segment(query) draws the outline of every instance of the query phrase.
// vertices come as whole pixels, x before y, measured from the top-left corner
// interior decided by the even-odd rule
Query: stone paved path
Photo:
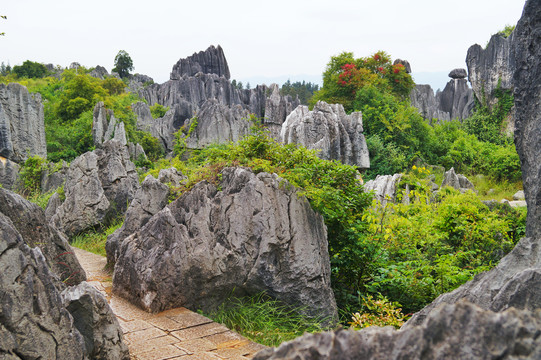
[[[112,276],[103,270],[106,263],[106,258],[77,248],[73,249],[87,275],[87,281],[105,295],[124,332],[124,338],[128,345],[132,359],[139,360],[163,360],[168,359],[191,360],[242,360],[251,359],[255,353],[265,347],[250,341],[225,327],[201,315],[181,307],[156,314],[151,314],[112,294]]]

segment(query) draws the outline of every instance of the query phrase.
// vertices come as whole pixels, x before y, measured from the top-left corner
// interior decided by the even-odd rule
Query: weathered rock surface
[[[455,69],[448,75],[453,78],[447,83],[443,91],[438,91],[435,95],[430,85],[417,85],[412,91],[410,95],[412,106],[416,107],[424,118],[428,120],[437,119],[440,121],[447,121],[455,119],[462,120],[470,116],[474,106],[474,99],[472,90],[468,85],[466,79],[458,77],[463,75],[464,69]]]
[[[397,58],[393,63],[393,65],[401,64],[405,67],[406,73],[411,74],[412,70],[409,61]]]
[[[43,106],[40,93],[30,94],[25,86],[15,83],[11,83],[7,85],[0,83],[0,156],[18,163],[25,161],[30,156],[36,155],[46,158],[47,155],[45,137]]]
[[[492,36],[486,48],[476,44],[472,46],[468,49],[466,60],[468,71],[468,77],[474,93],[479,100],[485,98],[490,108],[495,102],[494,91],[500,83],[501,89],[513,89],[513,74],[516,68],[516,63],[515,58],[512,53],[515,36],[515,31],[509,37],[505,38],[499,33]]]
[[[398,185],[400,182],[402,174],[395,174],[393,175],[379,175],[373,180],[368,181],[364,184],[364,188],[365,192],[374,191],[375,198],[384,206],[388,201],[395,202],[397,193]]]
[[[218,144],[232,142],[236,142],[249,133],[253,124],[250,120],[250,112],[244,109],[239,105],[228,106],[221,104],[213,98],[212,100],[206,100],[198,111],[196,116],[198,123],[194,131],[186,141],[187,148],[194,149],[200,149],[212,144]]]
[[[215,120],[229,119],[243,113],[240,119],[245,118],[244,113],[253,113],[256,117],[261,118],[274,136],[278,136],[280,127],[291,110],[300,104],[298,99],[293,99],[289,96],[282,96],[274,87],[258,86],[249,90],[239,90],[229,82],[229,72],[227,63],[221,48],[212,46],[205,51],[181,60],[175,65],[171,74],[171,80],[163,84],[154,84],[138,90],[138,95],[146,100],[148,104],[158,104],[171,108],[163,119],[152,119],[149,112],[141,105],[134,109],[138,117],[138,127],[144,128],[162,141],[167,151],[172,151],[174,138],[172,134],[188,123],[196,113],[199,123],[211,124]],[[238,127],[244,128],[243,121]],[[209,129],[218,125],[208,125]],[[204,119],[207,114],[210,118]],[[206,105],[205,109],[201,108]]]
[[[525,195],[523,190],[520,190],[516,192],[513,196],[513,200],[525,200]]]
[[[105,67],[98,65],[90,72],[90,76],[103,80],[107,77],[109,76],[109,74]]]
[[[301,104],[298,98],[294,99],[290,96],[281,96],[278,84],[271,84],[268,90],[272,93],[268,96],[265,102],[265,109],[263,122],[265,126],[269,131],[271,137],[278,141],[282,140],[280,136],[282,125],[285,122],[288,115]]]
[[[468,76],[467,73],[466,69],[460,68],[456,68],[458,69],[453,69],[448,75],[450,78],[455,79],[464,79]]]
[[[100,224],[104,221],[124,213],[139,187],[138,178],[134,164],[130,161],[127,148],[114,139],[103,144],[103,148],[88,152],[75,159],[70,166],[64,188],[66,198],[51,220],[56,226],[70,236]]]
[[[103,102],[99,102],[94,106],[93,117],[93,121],[92,134],[95,147],[100,148],[107,140],[114,139],[127,146],[127,141],[124,123],[116,120],[112,110],[106,109]]]
[[[61,294],[64,307],[68,310],[74,319],[73,324],[84,338],[85,354],[91,359],[99,359],[103,360],[114,359],[130,359],[129,353],[127,345],[123,341],[123,336],[121,328],[116,318],[103,295],[92,286],[85,282],[75,286],[73,286],[64,290]]]
[[[514,74],[514,90],[517,119],[515,134],[515,142],[521,162],[525,196],[528,207],[526,227],[526,237],[520,240],[513,250],[492,270],[478,275],[472,280],[450,293],[441,295],[431,304],[413,316],[404,327],[412,326],[423,322],[433,309],[443,303],[453,303],[465,298],[485,309],[500,311],[512,306],[529,310],[538,309],[540,305],[541,291],[539,284],[539,274],[541,270],[541,248],[539,244],[541,237],[541,208],[539,202],[541,198],[541,164],[539,160],[539,152],[541,148],[541,75],[539,71],[541,64],[541,38],[538,33],[541,28],[541,4],[537,1],[526,1],[523,14],[514,32],[514,38],[516,42],[516,70]]]
[[[124,239],[142,228],[150,219],[154,215],[164,208],[168,203],[169,187],[150,175],[148,175],[137,192],[127,211],[123,225],[107,238],[106,247],[107,261],[110,266],[114,265],[118,256],[118,252],[121,244]]]
[[[41,192],[44,193],[55,190],[61,187],[64,183],[66,179],[67,173],[69,168],[66,162],[64,160],[62,163],[62,167],[56,171],[52,171],[48,170],[42,171],[41,180]]]
[[[456,174],[453,166],[450,170],[444,173],[444,178],[442,182],[441,187],[448,186],[452,187],[457,190],[463,193],[469,190],[475,190],[472,182],[463,175],[461,174]]]
[[[237,296],[265,292],[272,297],[296,306],[302,305],[307,315],[328,318],[327,322],[334,322],[337,316],[335,300],[330,285],[330,266],[327,247],[326,230],[322,217],[314,212],[307,200],[285,181],[274,175],[266,173],[255,174],[245,168],[227,168],[222,171],[221,191],[212,184],[203,181],[152,217],[142,229],[123,240],[114,270],[113,291],[152,312],[180,306],[209,310],[219,305],[234,291]]]
[[[230,74],[227,62],[222,48],[218,45],[217,47],[211,46],[205,51],[201,51],[185,59],[181,59],[175,64],[171,73],[171,80],[177,80],[184,76],[194,76],[199,73],[208,74],[215,74],[219,76],[222,76],[229,80],[230,78]]]
[[[71,249],[65,236],[52,226],[48,225],[44,211],[38,206],[26,200],[20,196],[8,190],[0,188],[0,213],[10,220],[10,226],[14,228],[22,239],[28,246],[33,247],[39,246],[45,258],[50,269],[62,281],[69,285],[76,284],[86,279],[85,273]]]
[[[0,157],[0,185],[7,189],[13,189],[17,182],[19,178],[19,174],[20,166],[16,163],[9,160],[3,157]]]
[[[158,175],[158,181],[162,183],[167,185],[169,184],[175,187],[179,187],[189,179],[175,168],[172,167],[167,169],[161,169]]]
[[[84,359],[84,340],[73,324],[72,318],[67,310],[63,306],[59,291],[56,286],[60,281],[49,271],[49,265],[38,248],[32,249],[28,247],[12,221],[0,212],[0,279],[0,298],[2,302],[0,322],[0,356],[4,359]]]
[[[282,126],[281,139],[285,144],[293,143],[302,145],[309,149],[319,149],[318,157],[329,160],[339,160],[346,164],[364,168],[370,168],[369,157],[367,145],[363,134],[362,117],[361,112],[355,112],[347,116],[341,104],[330,105],[324,102],[319,101],[311,112],[305,105],[298,106],[287,118]]]
[[[265,349],[256,354],[253,360],[270,360],[274,359],[291,360],[342,360],[365,359],[381,360],[402,359],[532,359],[541,358],[541,338],[538,333],[541,326],[541,311],[532,312],[513,309],[498,314],[488,311],[466,302],[451,305],[447,304],[433,311],[422,326],[412,327],[405,330],[397,331],[391,327],[371,327],[358,331],[344,330],[315,334],[308,334],[295,340],[281,344],[278,348]]]
[[[437,119],[441,121],[450,121],[450,114],[442,111],[439,108],[439,104],[436,99],[434,92],[430,85],[423,85],[417,84],[410,94],[410,99],[413,106],[418,109],[421,115],[426,119],[430,121]]]

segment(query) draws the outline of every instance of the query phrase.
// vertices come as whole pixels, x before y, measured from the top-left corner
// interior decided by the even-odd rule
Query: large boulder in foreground
[[[541,338],[538,333],[541,326],[541,311],[533,312],[512,309],[498,314],[488,311],[466,302],[456,304],[446,305],[434,311],[423,325],[396,332],[392,327],[369,327],[361,331],[341,330],[330,332],[306,335],[290,342],[285,342],[278,347],[262,350],[255,356],[253,360],[347,360],[368,359],[375,360],[412,359],[537,359],[541,358]]]
[[[46,219],[43,209],[18,195],[10,191],[0,188],[0,213],[10,220],[10,223],[28,246],[33,247],[39,246],[51,271],[64,283],[68,285],[78,284],[82,281],[86,280],[86,275],[75,255],[71,249],[65,236],[54,227],[49,225]]]
[[[43,106],[40,94],[30,94],[26,87],[17,83],[9,83],[8,85],[0,84],[0,156],[18,163],[25,161],[30,156],[36,155],[46,158],[47,154],[45,135]]]
[[[44,257],[39,247],[31,248],[27,245],[25,230],[19,231],[17,222],[0,212],[0,279],[0,358],[5,359],[126,359],[130,358],[122,336],[122,331],[103,295],[85,282],[69,287],[51,270],[50,261]],[[18,218],[12,213],[12,218]],[[42,227],[48,227],[43,222]],[[37,227],[36,232],[42,231]]]
[[[360,112],[355,112],[349,115],[346,114],[341,104],[328,104],[319,100],[311,111],[305,106],[301,105],[288,115],[281,129],[281,140],[286,144],[293,143],[301,145],[309,149],[321,150],[317,156],[327,160],[339,160],[345,164],[352,165],[362,168],[370,168],[369,155],[367,146],[363,133],[362,116]]]
[[[262,173],[256,174],[245,168],[227,168],[222,171],[220,186],[203,181],[152,217],[143,228],[123,240],[114,270],[113,291],[145,309],[154,312],[181,306],[193,309],[213,310],[231,295],[240,296],[257,294],[263,292],[287,304],[304,307],[303,312],[309,316],[326,318],[326,322],[335,322],[337,315],[336,303],[330,285],[330,268],[326,229],[322,216],[313,211],[307,199],[299,195],[297,190],[275,174]]]
[[[107,238],[106,246],[107,262],[109,266],[113,266],[116,260],[120,246],[123,240],[128,236],[142,228],[150,219],[154,215],[164,208],[168,203],[168,197],[170,192],[169,187],[150,175],[148,175],[143,182],[140,189],[136,192],[135,196],[128,209],[126,215],[123,225]]]
[[[63,230],[67,235],[71,236],[101,224],[106,221],[125,213],[139,186],[138,178],[135,166],[130,160],[127,147],[115,140],[109,140],[103,144],[103,148],[88,152],[75,159],[70,166],[64,188],[66,198],[64,202],[57,210],[51,220],[58,228]]]
[[[541,28],[541,3],[537,1],[527,1],[523,14],[514,32],[516,44],[515,55],[517,69],[514,75],[515,91],[515,105],[517,113],[515,136],[515,143],[521,162],[524,189],[528,210],[526,226],[526,237],[522,239],[508,255],[504,257],[496,267],[485,273],[478,274],[474,279],[450,293],[444,294],[412,317],[405,326],[410,326],[421,323],[434,308],[444,303],[454,303],[464,298],[486,309],[501,311],[511,307],[533,310],[541,307],[541,210],[540,202],[541,196],[541,164],[538,159],[541,148],[541,71],[541,39],[539,35]]]

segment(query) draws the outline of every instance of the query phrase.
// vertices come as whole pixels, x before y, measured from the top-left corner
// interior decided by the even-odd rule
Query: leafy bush
[[[21,193],[28,195],[35,195],[40,193],[41,189],[41,178],[42,172],[46,167],[46,163],[44,159],[36,155],[28,158],[23,165],[20,172],[20,181],[22,186]]]
[[[401,309],[395,304],[392,304],[388,299],[380,295],[378,299],[374,299],[370,294],[361,300],[363,305],[361,312],[357,312],[352,315],[352,320],[350,323],[350,327],[355,330],[359,330],[371,326],[392,326],[398,329],[405,323],[405,315],[401,313]]]
[[[27,60],[21,65],[15,65],[11,71],[16,74],[19,78],[41,78],[45,76],[48,72],[47,68],[43,64]]]
[[[157,103],[153,104],[155,105],[150,106],[150,108],[151,114],[154,119],[162,118],[166,114],[169,109],[169,107],[164,107],[164,106]]]

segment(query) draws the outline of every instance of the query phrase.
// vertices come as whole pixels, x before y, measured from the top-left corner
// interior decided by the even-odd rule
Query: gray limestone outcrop
[[[249,134],[253,124],[250,119],[250,112],[239,105],[228,106],[221,104],[214,99],[204,101],[196,116],[197,120],[197,125],[192,133],[186,140],[186,147],[192,149],[200,149],[211,144],[216,144],[232,142],[236,142],[244,136]],[[190,123],[186,123],[186,127],[190,128]]]
[[[60,290],[56,287],[60,282],[49,269],[49,264],[38,248],[31,249],[25,242],[13,223],[6,215],[0,213],[0,287],[0,297],[2,301],[2,310],[0,320],[0,356],[4,359],[85,359],[84,352],[84,339],[73,325],[73,319],[62,303]]]
[[[199,73],[208,74],[214,74],[225,77],[228,81],[230,78],[230,71],[222,48],[218,45],[217,47],[211,46],[205,51],[201,51],[185,59],[181,59],[175,64],[171,73],[171,80],[177,80],[185,76],[194,76]]]
[[[106,109],[104,103],[100,101],[95,106],[93,112],[93,118],[92,135],[95,147],[99,148],[107,141],[111,139],[115,139],[125,145],[127,145],[127,141],[124,123],[120,121],[117,121],[112,110]]]
[[[151,132],[155,137],[159,138],[168,152],[172,151],[174,138],[172,134],[183,126],[187,126],[190,120],[197,114],[199,123],[209,124],[209,128],[217,128],[217,124],[211,125],[212,121],[228,119],[235,117],[241,120],[237,127],[243,128],[244,114],[252,113],[264,123],[270,130],[273,136],[278,137],[280,127],[291,110],[301,103],[296,99],[280,95],[277,87],[257,86],[252,89],[241,90],[232,85],[229,79],[229,70],[222,48],[211,46],[205,51],[179,61],[173,68],[170,80],[163,84],[154,84],[140,89],[136,92],[141,98],[145,99],[147,104],[158,104],[171,108],[163,119],[153,119],[143,105],[139,105],[133,109],[138,118],[138,126]],[[205,139],[199,138],[200,143],[206,143]],[[205,119],[208,114],[210,118]]]
[[[309,149],[321,150],[317,156],[327,160],[339,160],[346,164],[364,168],[370,168],[368,148],[363,133],[362,116],[360,112],[355,112],[349,115],[345,113],[343,106],[339,104],[328,104],[319,100],[311,112],[308,107],[303,105],[298,106],[287,118],[282,127],[280,136],[283,143],[287,144],[292,143],[299,144]]]
[[[452,78],[446,85],[443,91],[438,91],[435,95],[430,85],[417,85],[412,91],[410,95],[412,106],[416,107],[424,118],[428,120],[436,119],[440,121],[447,121],[456,119],[463,120],[471,115],[474,105],[474,96],[472,90],[468,85],[466,79],[459,77],[463,75],[464,69],[455,69],[448,75]]]
[[[541,359],[541,338],[538,333],[541,326],[541,311],[534,312],[511,309],[499,314],[484,310],[466,301],[451,305],[447,304],[435,310],[423,325],[398,331],[391,327],[369,327],[361,331],[343,330],[305,335],[292,341],[283,343],[279,347],[262,350],[254,356],[253,360],[353,360],[370,359],[374,360],[423,359],[427,360],[440,359]]]
[[[235,291],[236,296],[253,295],[263,292],[287,304],[302,306],[306,315],[324,319],[328,323],[334,323],[337,318],[336,303],[330,285],[330,267],[326,229],[322,216],[313,211],[307,199],[301,196],[295,188],[274,174],[263,173],[255,174],[246,168],[227,168],[222,171],[220,187],[203,180],[152,217],[142,228],[123,240],[114,270],[113,291],[149,311],[155,312],[180,306],[195,309],[209,310],[217,307]]]
[[[41,192],[46,193],[57,189],[61,187],[64,183],[66,179],[67,173],[69,168],[66,162],[64,160],[61,165],[61,168],[52,170],[48,168],[42,172],[41,179]]]
[[[12,190],[16,185],[19,178],[19,174],[20,166],[16,163],[10,160],[0,156],[0,185],[5,188]]]
[[[46,159],[47,155],[45,137],[44,119],[43,106],[40,93],[30,94],[25,86],[16,83],[9,83],[8,85],[0,84],[0,156],[8,159],[17,163],[23,162],[30,156],[37,155]]]
[[[103,80],[109,76],[109,74],[105,67],[98,65],[90,72],[90,76]]]
[[[169,187],[150,175],[148,175],[142,183],[127,211],[123,225],[107,238],[106,247],[107,259],[107,263],[112,267],[115,263],[118,256],[119,249],[124,239],[142,228],[150,219],[154,215],[163,209],[168,203],[168,197],[170,192]]]
[[[448,75],[450,78],[455,79],[465,79],[468,75],[466,69],[460,68],[455,68],[457,69],[453,69]]]
[[[375,198],[382,205],[386,205],[387,201],[394,202],[396,201],[397,190],[399,189],[399,184],[403,174],[395,174],[393,175],[379,175],[373,180],[366,182],[363,187],[366,192],[374,191]]]
[[[537,35],[541,25],[541,2],[528,0],[524,8],[523,14],[514,32],[516,70],[514,74],[514,92],[517,117],[515,136],[515,143],[521,162],[525,198],[528,205],[526,228],[526,237],[520,240],[513,250],[499,262],[497,266],[491,270],[477,275],[474,279],[451,292],[440,296],[432,303],[413,316],[404,327],[413,326],[424,322],[431,311],[443,303],[454,303],[464,298],[485,309],[500,311],[513,307],[529,310],[538,309],[541,305],[541,288],[540,284],[541,262],[541,207],[539,203],[541,196],[541,186],[539,154],[541,146],[541,76],[538,69],[541,65],[541,38]]]
[[[179,187],[189,179],[175,168],[172,167],[167,169],[160,169],[158,176],[158,181],[164,184],[169,185],[175,187]]]
[[[18,195],[8,190],[0,188],[0,213],[10,220],[10,224],[17,232],[21,238],[28,246],[33,247],[39,246],[44,256],[51,271],[62,281],[69,285],[76,284],[86,279],[85,273],[72,251],[64,234],[48,224],[44,211],[38,206],[30,202]]]
[[[83,282],[77,285],[67,288],[61,294],[63,304],[65,308],[73,316],[73,324],[82,336],[84,340],[85,353],[88,358],[98,360],[121,359],[127,360],[130,359],[129,353],[127,345],[123,341],[123,335],[122,330],[116,318],[103,295],[91,285],[85,282]]]
[[[2,303],[2,310],[0,318],[0,358],[5,359],[117,359],[128,360],[129,355],[122,337],[122,331],[103,295],[83,281],[71,287],[67,287],[63,276],[58,278],[58,272],[49,260],[51,244],[47,234],[54,232],[44,221],[44,216],[40,216],[40,208],[35,209],[16,196],[0,189],[3,197],[1,206],[5,208],[9,204],[13,205],[7,217],[3,208],[0,212],[0,296]],[[67,261],[66,255],[62,253],[54,257],[55,261]],[[28,225],[21,225],[21,220],[24,216],[31,221]],[[71,254],[78,265],[78,261],[70,250],[66,250]],[[32,234],[27,233],[31,227],[35,227]],[[65,240],[63,245],[69,246]],[[36,221],[42,221],[40,226]]]
[[[456,174],[456,173],[453,167],[449,170],[444,173],[444,178],[440,187],[449,186],[463,193],[469,190],[475,191],[473,183],[462,174]]]
[[[103,144],[103,148],[88,152],[75,159],[70,166],[64,188],[66,198],[64,202],[57,210],[51,221],[60,229],[70,236],[99,225],[125,212],[139,186],[137,173],[134,165],[130,160],[126,146],[115,140],[109,140]]]

